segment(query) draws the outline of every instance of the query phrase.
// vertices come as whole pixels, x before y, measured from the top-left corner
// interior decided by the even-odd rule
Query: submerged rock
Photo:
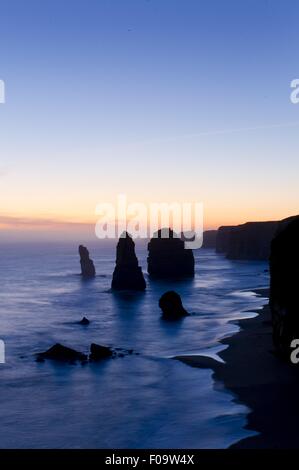
[[[90,278],[94,277],[96,273],[93,261],[90,258],[88,249],[82,245],[79,246],[79,250],[81,269],[81,273],[84,278]]]
[[[299,339],[299,296],[298,292],[299,272],[299,215],[298,217],[286,219],[280,222],[277,233],[271,244],[270,265],[270,307],[272,316],[273,334],[273,341],[277,351],[284,357],[289,359],[292,350],[291,345],[292,339]]]
[[[111,289],[118,290],[133,290],[142,291],[146,289],[146,285],[141,267],[138,266],[138,260],[135,253],[135,243],[126,231],[119,240],[117,247],[116,266],[114,270]]]
[[[184,241],[178,238],[177,234],[170,229],[160,229],[148,243],[148,272],[151,277],[156,278],[166,278],[173,279],[175,278],[194,277],[194,260],[193,251],[189,249],[185,249]]]
[[[175,319],[183,317],[189,315],[187,311],[184,309],[180,295],[174,291],[168,291],[162,295],[159,301],[159,306],[163,312],[163,316],[170,319]]]
[[[87,355],[57,343],[46,351],[38,354],[37,356],[37,360],[48,359],[60,361],[66,362],[83,361],[87,361]]]
[[[92,361],[97,361],[111,357],[114,355],[114,351],[110,348],[105,346],[97,345],[99,344],[92,343],[90,347],[90,351],[89,360]]]
[[[85,317],[84,316],[80,322],[79,320],[79,324],[84,325],[89,325],[90,323],[90,321]]]

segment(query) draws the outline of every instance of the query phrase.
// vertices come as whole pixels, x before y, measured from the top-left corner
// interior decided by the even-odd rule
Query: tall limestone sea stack
[[[149,242],[148,247],[148,273],[152,278],[161,279],[165,278],[172,279],[176,279],[194,276],[194,260],[193,251],[184,247],[184,241],[178,238],[177,234],[170,229],[160,229]]]
[[[293,339],[299,339],[299,294],[298,290],[299,282],[299,216],[295,216],[297,217],[286,219],[280,222],[276,235],[271,244],[270,265],[270,307],[272,316],[273,334],[273,341],[277,351],[285,358],[290,359],[290,355],[292,350],[291,343]]]
[[[79,246],[79,250],[81,269],[81,275],[85,278],[90,278],[94,277],[96,273],[93,261],[90,258],[88,249],[82,245]]]
[[[117,247],[116,266],[114,270],[111,289],[118,290],[131,290],[142,291],[146,289],[146,285],[141,267],[138,266],[138,260],[135,253],[135,244],[130,235],[125,231],[120,238]]]

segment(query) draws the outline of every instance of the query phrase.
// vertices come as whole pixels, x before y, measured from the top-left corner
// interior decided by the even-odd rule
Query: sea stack
[[[290,355],[292,350],[291,345],[292,339],[299,339],[299,296],[298,292],[299,270],[299,215],[298,217],[286,219],[280,222],[276,235],[271,244],[270,265],[270,307],[272,316],[273,334],[273,341],[277,351],[283,357],[290,360]]]
[[[159,306],[163,312],[163,316],[168,319],[176,319],[181,318],[188,315],[188,312],[184,309],[180,295],[174,291],[168,291],[163,294],[159,300]]]
[[[90,278],[94,277],[96,273],[93,261],[90,258],[88,249],[82,245],[79,246],[79,250],[81,269],[81,273],[84,278]]]
[[[148,273],[152,278],[161,279],[165,278],[172,279],[176,279],[190,277],[194,277],[194,261],[193,250],[184,248],[184,241],[179,238],[176,233],[169,229],[160,229],[154,235],[148,245]]]
[[[116,266],[114,270],[111,289],[118,290],[131,290],[142,291],[146,289],[146,285],[141,267],[138,266],[138,260],[135,253],[135,244],[130,235],[125,231],[120,238],[117,247]]]

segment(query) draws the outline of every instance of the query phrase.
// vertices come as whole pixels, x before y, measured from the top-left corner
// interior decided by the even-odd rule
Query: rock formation
[[[41,360],[48,359],[66,362],[87,361],[87,355],[70,348],[64,346],[58,343],[48,349],[48,350],[37,355],[37,360]]]
[[[79,322],[79,324],[84,325],[89,325],[90,323],[90,321],[84,316]]]
[[[278,222],[269,222],[250,222],[234,227],[230,232],[227,251],[226,255],[228,259],[235,260],[269,260],[271,243],[278,226]]]
[[[228,259],[235,260],[269,260],[271,242],[276,232],[278,225],[278,221],[270,221],[268,222],[250,222],[236,226],[224,226],[219,228],[218,230],[216,242],[216,252],[225,254]]]
[[[209,249],[215,249],[216,247],[216,242],[218,231],[216,230],[208,230],[203,232],[203,243],[202,248]]]
[[[81,273],[84,278],[90,278],[94,277],[96,273],[93,261],[90,258],[88,249],[82,245],[79,246],[79,250],[81,269]]]
[[[162,229],[155,233],[148,245],[148,273],[153,278],[164,278],[175,279],[194,276],[194,258],[192,250],[184,248],[184,242],[170,229]],[[166,234],[168,237],[164,238]]]
[[[115,354],[114,353],[112,349],[108,347],[99,345],[94,343],[92,343],[90,347],[90,351],[89,360],[92,361],[97,361],[111,357]]]
[[[298,217],[286,219],[280,222],[276,235],[271,244],[270,265],[270,305],[272,317],[273,333],[273,339],[276,349],[283,357],[290,358],[291,350],[291,340],[299,338],[299,297],[298,293],[299,279],[299,215]]]
[[[138,260],[135,253],[135,243],[126,231],[120,238],[117,247],[116,266],[114,270],[112,282],[112,289],[117,290],[133,290],[142,291],[146,289],[146,285],[141,267],[138,266]]]
[[[231,232],[234,227],[232,226],[223,226],[218,229],[216,239],[216,252],[219,253],[227,253],[230,235]]]
[[[184,309],[180,295],[174,291],[168,291],[162,295],[159,301],[159,306],[161,309],[165,318],[172,319],[177,319],[188,315],[187,311]]]

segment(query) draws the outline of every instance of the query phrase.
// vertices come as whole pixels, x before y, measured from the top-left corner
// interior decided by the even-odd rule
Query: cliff
[[[202,248],[211,249],[213,248],[214,250],[216,247],[216,243],[218,232],[217,230],[208,230],[203,232],[203,243]]]
[[[227,253],[230,235],[231,232],[234,227],[232,226],[222,226],[218,229],[216,237],[216,252],[219,253]]]
[[[272,316],[273,334],[273,340],[277,351],[283,356],[289,359],[291,351],[291,340],[299,338],[299,301],[298,292],[299,270],[299,216],[282,220],[279,224],[277,233],[271,244],[270,265],[270,307]]]
[[[272,240],[278,227],[278,222],[274,221],[268,222],[249,222],[232,228],[229,233],[226,255],[228,259],[235,260],[268,260],[270,255],[270,248]]]

